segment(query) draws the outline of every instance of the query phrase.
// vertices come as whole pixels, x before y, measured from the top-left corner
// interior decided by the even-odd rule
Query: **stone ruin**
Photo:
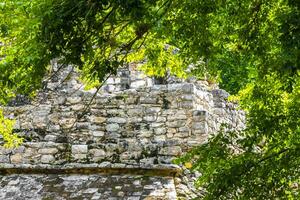
[[[148,77],[136,69],[134,63],[119,70],[118,75],[108,78],[104,86],[95,95],[95,89],[85,90],[83,84],[79,81],[78,74],[71,66],[59,71],[54,72],[45,86],[39,93],[34,101],[21,100],[17,98],[4,108],[6,116],[16,120],[14,131],[24,138],[23,144],[16,149],[6,149],[0,146],[0,199],[11,200],[39,199],[46,200],[55,199],[59,200],[68,199],[105,199],[112,200],[123,199],[127,200],[152,199],[191,199],[199,197],[203,194],[200,189],[196,189],[193,183],[200,174],[196,172],[191,172],[183,166],[173,164],[172,160],[186,152],[191,148],[206,142],[209,135],[214,134],[218,131],[222,123],[226,123],[239,130],[244,128],[244,113],[236,109],[236,105],[226,101],[228,93],[205,81],[172,79],[165,81]],[[53,69],[58,69],[57,64],[53,64]]]

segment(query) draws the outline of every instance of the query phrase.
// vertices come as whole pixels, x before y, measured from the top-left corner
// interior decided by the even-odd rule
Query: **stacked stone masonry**
[[[182,166],[173,165],[172,160],[186,152],[193,147],[205,143],[209,135],[214,134],[219,130],[222,123],[227,123],[234,129],[244,129],[244,113],[236,109],[236,105],[226,101],[228,93],[204,81],[171,79],[167,84],[158,84],[154,78],[147,77],[141,72],[136,70],[132,63],[128,68],[123,68],[119,70],[117,75],[109,78],[101,89],[95,95],[96,89],[85,90],[77,72],[70,66],[63,70],[55,72],[45,82],[45,87],[39,93],[34,101],[18,100],[12,101],[9,106],[4,108],[6,116],[16,120],[14,131],[24,138],[24,142],[20,147],[13,149],[5,149],[0,146],[0,199],[176,199],[190,199],[201,196],[200,190],[195,189],[193,182],[199,174],[190,172]],[[54,70],[59,68],[57,64],[53,64]]]

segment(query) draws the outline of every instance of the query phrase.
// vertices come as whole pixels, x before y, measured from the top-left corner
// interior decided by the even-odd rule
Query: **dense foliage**
[[[227,199],[231,198],[242,199],[295,199],[299,196],[300,162],[299,156],[300,138],[300,77],[299,67],[300,21],[299,0],[234,0],[230,1],[218,0],[189,0],[185,1],[167,0],[129,0],[125,1],[113,0],[42,0],[20,1],[4,0],[0,4],[0,39],[1,43],[0,54],[3,58],[0,64],[0,98],[2,105],[16,94],[34,95],[36,90],[42,86],[42,79],[46,73],[51,73],[50,60],[58,57],[63,64],[74,64],[82,73],[82,79],[88,83],[96,83],[96,87],[109,74],[114,74],[119,66],[129,61],[148,60],[142,68],[150,75],[164,76],[168,71],[183,77],[187,75],[185,68],[193,65],[192,73],[200,78],[205,78],[218,81],[221,87],[235,95],[234,100],[238,100],[242,109],[247,112],[247,130],[238,133],[222,131],[207,143],[181,158],[181,162],[192,162],[192,169],[201,171],[203,175],[196,183],[207,189],[206,199]],[[233,146],[240,153],[234,153]]]

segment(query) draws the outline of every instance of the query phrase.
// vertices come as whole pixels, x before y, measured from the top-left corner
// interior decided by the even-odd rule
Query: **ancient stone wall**
[[[3,175],[0,180],[0,198],[7,199],[68,199],[120,199],[174,199],[178,198],[189,199],[201,194],[194,187],[192,183],[197,174],[188,172],[182,173],[182,167],[172,164],[172,160],[190,149],[207,141],[208,135],[216,133],[222,123],[227,123],[233,128],[240,129],[244,128],[244,112],[236,110],[236,106],[226,101],[228,94],[224,91],[211,86],[206,82],[191,79],[183,81],[174,79],[167,84],[156,84],[155,78],[150,78],[131,67],[118,70],[118,76],[111,77],[107,80],[105,85],[95,94],[96,89],[86,91],[72,67],[67,68],[52,75],[46,86],[38,95],[35,101],[22,105],[22,102],[14,101],[4,110],[7,116],[16,120],[15,131],[24,137],[24,143],[18,148],[11,150],[0,148],[0,170]]]

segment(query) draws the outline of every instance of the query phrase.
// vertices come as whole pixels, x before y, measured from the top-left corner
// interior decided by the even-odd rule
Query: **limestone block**
[[[162,142],[166,141],[166,136],[164,135],[158,135],[160,136],[155,136],[154,139],[155,142]]]
[[[88,151],[88,146],[86,145],[72,145],[71,150],[73,155],[74,154],[86,154]]]
[[[118,124],[114,123],[112,124],[107,124],[106,126],[106,130],[110,132],[114,132],[119,130],[120,128],[120,126]]]
[[[74,96],[76,97],[69,97],[67,98],[67,102],[71,104],[76,104],[81,102],[82,100],[82,98],[78,96]]]
[[[13,154],[18,153],[24,153],[26,148],[24,148],[26,147],[22,145],[22,146],[17,147],[12,150],[12,152]]]
[[[118,117],[112,117],[114,118],[110,118],[106,121],[109,123],[114,123],[123,124],[127,122],[128,121],[124,118]]]
[[[150,126],[151,128],[155,128],[164,127],[165,125],[165,123],[161,123],[153,122],[155,123],[151,123]]]
[[[185,126],[186,122],[185,120],[179,120],[170,122],[169,121],[165,124],[169,127],[172,128],[177,128]]]
[[[106,84],[114,84],[115,82],[114,78],[111,77],[106,80]]]
[[[165,134],[167,131],[167,129],[163,127],[164,128],[158,128],[154,129],[154,133],[158,135]]]
[[[193,120],[196,121],[202,121],[207,120],[208,116],[209,115],[207,111],[203,110],[197,110],[193,111]]]
[[[174,115],[170,115],[167,117],[168,121],[181,120],[186,120],[188,118],[187,115],[183,114],[176,114]]]
[[[7,155],[0,155],[0,163],[9,163],[9,156]]]
[[[147,122],[153,122],[157,120],[157,116],[155,115],[147,115],[149,116],[144,116],[143,119],[144,120]]]
[[[182,154],[182,150],[180,146],[173,146],[171,147],[166,147],[162,148],[159,152],[160,155],[167,155],[174,156],[178,156]]]
[[[190,109],[194,108],[194,101],[184,101],[180,102],[180,108]]]
[[[10,160],[12,164],[18,164],[22,163],[22,155],[23,154],[17,153],[15,154],[11,156],[10,155]]]
[[[48,127],[49,132],[55,132],[53,133],[60,131],[60,126],[58,125],[51,125],[51,123]]]
[[[38,153],[43,154],[55,154],[59,151],[58,150],[57,148],[42,148],[44,149],[40,149],[39,148]]]
[[[71,108],[72,110],[77,111],[83,111],[85,107],[84,105],[80,104],[74,104],[76,105],[72,105]]]
[[[206,125],[206,122],[193,122],[192,127],[192,129],[197,130],[204,130]]]
[[[71,128],[74,124],[76,120],[75,118],[64,118],[60,120],[59,123],[62,128],[66,129]]]
[[[140,132],[138,136],[140,138],[148,138],[152,136],[153,136],[153,131],[149,131],[151,130],[147,131],[146,130],[141,132]]]
[[[136,80],[138,81],[131,82],[130,87],[131,88],[137,88],[142,87],[146,85],[146,81],[144,80]]]
[[[135,151],[128,151],[123,153],[120,155],[121,162],[123,160],[137,159],[141,156],[141,152]]]
[[[195,100],[195,96],[192,94],[183,94],[185,95],[181,95],[181,99],[184,100],[190,101]]]
[[[37,148],[33,148],[27,147],[23,155],[23,157],[28,157],[28,158],[32,157],[37,154],[37,150],[38,152]]]
[[[88,122],[77,122],[76,124],[76,128],[79,129],[89,129],[90,127],[90,123]]]
[[[15,129],[21,129],[21,124],[20,119],[15,119],[15,123],[13,127]]]
[[[153,85],[151,88],[151,93],[156,94],[158,95],[163,94],[163,96],[169,95],[168,94],[168,89],[167,87],[169,86],[165,85]]]
[[[98,116],[94,116],[90,118],[91,122],[97,124],[101,124],[105,122],[106,122],[106,118]]]
[[[53,135],[46,135],[44,139],[46,141],[50,141],[55,142],[57,138],[57,136]]]
[[[92,131],[92,135],[96,137],[100,137],[104,136],[105,133],[102,131]]]
[[[64,96],[60,96],[56,99],[56,103],[60,105],[64,104],[66,102],[66,98]]]
[[[204,134],[208,133],[208,126],[206,122],[193,122],[192,127],[192,133],[199,134]]]
[[[35,128],[39,128],[41,129],[46,128],[48,123],[48,120],[47,115],[46,117],[43,113],[42,115],[37,114],[33,117],[33,121],[32,124]]]
[[[153,165],[156,161],[157,158],[156,157],[153,157],[149,158],[145,158],[140,160],[140,163],[147,166],[148,165]]]
[[[179,133],[175,133],[174,136],[176,138],[186,138],[190,135],[189,132],[177,132]]]
[[[174,134],[175,133],[169,132],[166,134],[167,139],[168,138],[173,138]]]
[[[181,132],[189,132],[190,131],[189,127],[184,126],[186,127],[181,127],[178,129],[180,133]]]
[[[143,104],[157,104],[157,97],[149,96],[145,97],[141,97],[140,99],[140,103]]]
[[[138,115],[139,116],[143,113],[143,109],[141,108],[131,108],[133,109],[129,109],[128,108],[127,113],[129,116],[134,116]]]
[[[115,107],[111,108],[113,107],[107,107],[107,110],[106,111],[108,115],[115,116],[125,116],[125,111],[121,109],[113,109],[117,107]]]
[[[158,159],[158,163],[161,164],[171,164],[175,157],[173,156],[159,156]]]
[[[162,116],[158,116],[156,122],[166,122],[167,120],[167,118]]]
[[[91,149],[90,152],[94,157],[98,157],[105,158],[106,154],[106,152],[102,149]]]
[[[41,162],[44,163],[51,163],[55,161],[55,159],[53,155],[42,155],[41,158]]]
[[[127,119],[128,123],[138,123],[142,121],[143,119],[140,117],[131,117]]]
[[[193,93],[194,91],[194,84],[188,83],[179,83],[177,84],[169,84],[168,87],[168,91],[171,92],[179,91],[186,94]]]
[[[189,139],[187,142],[188,147],[192,148],[193,147],[197,146],[204,143],[207,139],[208,138],[203,138],[205,137],[201,138]]]
[[[113,92],[115,90],[115,86],[113,85],[107,85],[102,88],[107,92]]]
[[[159,107],[148,107],[150,108],[146,108],[145,113],[148,114],[155,114],[160,112],[161,110],[161,108]]]
[[[87,158],[87,154],[72,154],[73,159],[78,160],[85,160]]]

